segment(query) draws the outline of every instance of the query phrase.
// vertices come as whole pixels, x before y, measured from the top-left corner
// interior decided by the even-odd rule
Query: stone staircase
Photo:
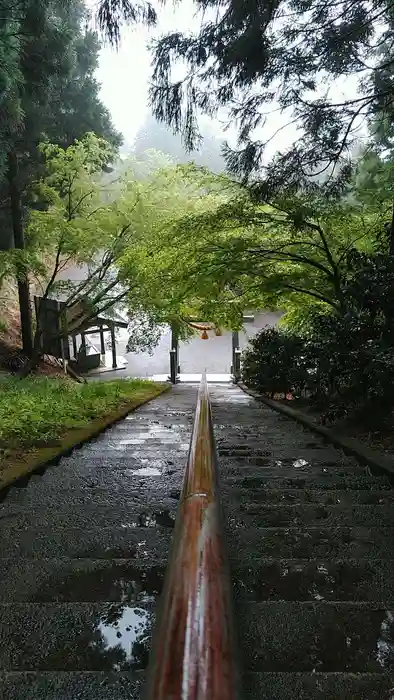
[[[233,577],[235,614],[244,679],[244,698],[248,700],[350,700],[394,700],[394,564],[393,560],[394,500],[389,479],[384,476],[373,476],[371,472],[287,418],[282,417],[234,387],[228,385],[210,389],[220,466],[222,503],[227,524],[227,540]]]
[[[94,440],[60,461],[9,490],[0,505],[0,700],[140,700],[157,598],[161,591],[188,449],[198,388],[180,385],[141,408]]]
[[[376,476],[305,430],[261,405],[233,385],[210,386],[221,476],[221,489],[234,591],[234,606],[244,685],[242,700],[394,700],[393,652],[394,588],[393,567],[394,501],[390,482],[386,476]],[[10,700],[140,700],[155,610],[162,585],[187,455],[198,386],[178,385],[66,458],[3,493],[0,508],[0,699]]]

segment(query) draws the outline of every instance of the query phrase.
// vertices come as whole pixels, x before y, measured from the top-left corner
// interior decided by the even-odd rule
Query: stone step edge
[[[147,571],[153,568],[167,568],[168,558],[164,554],[162,559],[157,558],[146,560],[141,560],[131,557],[127,558],[113,557],[109,558],[97,557],[69,557],[65,556],[53,557],[0,557],[0,565],[17,563],[40,567],[40,562],[47,564],[58,562],[62,564],[75,564],[76,566],[81,562],[93,564],[99,564],[106,563],[108,566],[130,564],[131,568],[142,572]],[[380,557],[363,557],[357,558],[353,557],[315,558],[255,557],[252,563],[239,563],[235,564],[231,562],[231,572],[233,573],[246,568],[252,571],[256,568],[266,564],[276,564],[274,563],[295,565],[299,564],[322,565],[336,565],[345,563],[353,566],[359,564],[369,564],[387,566],[390,562],[394,562],[394,555],[392,559],[383,559]]]
[[[289,608],[294,611],[300,608],[308,608],[320,610],[324,608],[342,609],[346,610],[361,611],[369,609],[380,610],[385,609],[389,606],[394,607],[394,600],[387,599],[380,601],[330,601],[324,600],[320,601],[312,600],[291,601],[283,600],[273,600],[261,601],[247,600],[237,601],[237,618],[240,613],[246,613],[249,608],[255,611],[254,619],[258,618],[258,613],[259,609],[266,609],[270,607]],[[106,599],[93,601],[49,601],[45,602],[25,601],[20,601],[0,602],[0,609],[17,608],[21,609],[38,608],[49,608],[92,607],[100,607],[104,605],[124,605],[121,601],[107,600]],[[151,610],[157,609],[157,602],[147,601],[138,603],[138,607]]]
[[[300,423],[314,432],[322,436],[331,443],[337,447],[354,456],[361,462],[375,467],[387,473],[394,474],[394,458],[384,453],[370,447],[354,438],[339,434],[335,430],[327,428],[318,424],[309,416],[297,410],[278,402],[269,399],[255,390],[249,388],[240,381],[238,385],[240,389],[257,400],[265,404],[272,409]]]
[[[69,515],[76,511],[84,513],[103,515],[108,511],[116,517],[117,513],[123,514],[125,510],[129,510],[131,519],[134,513],[139,514],[147,512],[168,511],[176,513],[178,506],[170,501],[175,500],[168,497],[149,503],[137,502],[128,507],[126,502],[120,506],[98,502],[78,504],[57,504],[48,507],[25,505],[20,505],[15,502],[0,504],[0,520],[15,518],[19,516],[25,517],[30,513],[32,517],[40,515],[41,520],[56,513],[57,518]],[[240,509],[239,504],[234,504],[229,500],[225,500],[222,505],[234,516],[244,517],[249,514],[253,516],[259,515],[255,511],[274,511],[283,509],[308,511],[322,509],[335,513],[352,512],[356,509],[366,513],[373,511],[394,510],[394,502],[388,503],[366,504],[362,503],[346,504],[333,504],[302,502],[298,503],[280,502],[276,503],[252,502],[247,504],[248,510]],[[154,525],[148,529],[154,529],[167,526]],[[164,507],[159,507],[164,501]],[[393,525],[388,527],[394,527],[394,517]]]
[[[253,533],[292,532],[310,532],[318,532],[322,531],[329,532],[333,532],[354,530],[358,531],[362,530],[367,532],[376,530],[393,534],[394,532],[394,526],[378,526],[348,525],[342,526],[338,525],[334,525],[330,527],[320,526],[301,526],[261,527],[253,527]],[[171,540],[174,529],[165,527],[138,527],[125,529],[114,525],[100,526],[100,532],[107,531],[135,533],[140,533],[141,537],[149,533],[153,535],[154,533],[161,536],[168,535]],[[56,531],[83,532],[87,534],[92,533],[97,533],[97,528],[80,528],[67,525],[59,527],[57,522],[56,527],[52,529],[52,533]],[[22,530],[23,534],[34,531],[48,532],[48,525],[43,525],[35,526],[33,525]],[[244,534],[251,527],[237,527],[236,532]]]
[[[392,679],[393,675],[391,671],[373,672],[368,671],[364,672],[334,671],[320,672],[317,671],[313,673],[304,671],[288,671],[245,671],[245,676],[252,677],[279,677],[287,678],[291,677],[308,679],[313,678],[335,678],[362,679],[369,678],[378,680],[388,678]]]
[[[61,669],[56,671],[34,670],[19,671],[17,670],[0,670],[0,678],[18,678],[31,677],[54,678],[61,677],[65,678],[70,677],[89,677],[108,678],[112,679],[121,677],[130,678],[136,677],[143,678],[146,676],[146,669],[135,669],[116,671],[101,670],[96,671],[88,670],[67,670]],[[391,672],[350,672],[346,671],[318,672],[312,673],[308,672],[284,671],[245,671],[244,677],[250,679],[263,677],[280,678],[289,678],[293,677],[299,679],[322,678],[342,678],[351,680],[364,679],[368,678],[378,681],[386,679],[392,680],[393,676]]]

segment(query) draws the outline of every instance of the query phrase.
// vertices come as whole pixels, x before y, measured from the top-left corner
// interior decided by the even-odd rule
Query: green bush
[[[349,264],[349,272],[342,291],[346,303],[341,311],[322,312],[321,308],[310,314],[303,330],[303,338],[296,334],[275,329],[265,329],[251,341],[243,357],[242,377],[246,384],[270,395],[292,393],[294,397],[305,393],[320,409],[325,420],[346,416],[353,416],[372,428],[382,427],[386,421],[391,424],[394,407],[394,259],[383,255],[369,257],[353,252]]]
[[[282,331],[275,328],[265,328],[252,339],[243,354],[241,369],[242,380],[249,386],[257,389],[267,395],[281,394],[285,395],[289,393],[300,395],[306,387],[308,378],[306,360],[304,349],[305,342],[297,336],[289,335]]]
[[[356,415],[371,425],[385,421],[390,415],[394,408],[394,346],[378,332],[375,324],[371,324],[369,315],[362,310],[349,312],[340,318],[333,316],[315,321],[314,337],[306,342],[305,346],[309,369],[309,376],[307,387],[311,400],[317,402],[331,418],[352,414]]]

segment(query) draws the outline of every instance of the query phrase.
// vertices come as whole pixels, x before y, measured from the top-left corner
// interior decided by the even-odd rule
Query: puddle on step
[[[173,529],[175,524],[175,520],[172,516],[168,510],[163,510],[153,513],[147,513],[138,515],[137,519],[129,524],[125,524],[121,526],[122,528],[149,527],[161,527]]]
[[[139,476],[160,476],[162,475],[162,471],[154,467],[141,467],[141,468],[134,470],[126,470],[126,473]]]
[[[141,466],[135,469],[126,469],[124,473],[134,476],[162,476],[169,475],[173,472],[167,468],[173,466],[173,462],[171,461],[160,459],[153,459],[140,457],[138,461]]]
[[[301,469],[306,467],[309,466],[309,462],[304,459],[301,458],[294,461],[293,460],[292,466],[297,469]]]
[[[392,611],[386,611],[386,617],[382,622],[380,628],[380,638],[378,639],[377,646],[376,656],[378,664],[384,669],[392,669],[394,664],[394,616]]]
[[[97,634],[101,636],[97,643],[102,647],[104,654],[111,656],[113,670],[118,671],[129,668],[146,668],[148,661],[149,649],[152,626],[152,613],[143,608],[126,606],[126,607],[114,605],[110,607],[97,626]]]

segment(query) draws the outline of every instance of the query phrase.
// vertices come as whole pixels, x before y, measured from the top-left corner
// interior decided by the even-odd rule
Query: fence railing
[[[217,464],[208,387],[205,375],[200,386],[188,459],[177,517],[171,555],[168,566],[153,643],[148,673],[146,700],[238,700],[238,677],[234,649],[230,581],[221,526],[218,486]]]

